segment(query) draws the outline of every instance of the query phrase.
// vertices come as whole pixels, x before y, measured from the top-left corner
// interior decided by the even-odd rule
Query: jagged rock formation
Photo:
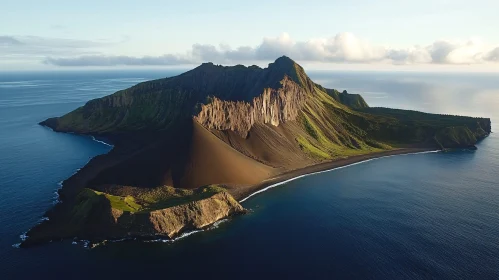
[[[167,236],[172,239],[183,232],[191,230],[202,229],[220,220],[237,214],[241,214],[245,212],[244,208],[227,192],[221,192],[210,197],[185,204],[145,213],[131,213],[113,209],[112,213],[113,217],[114,225],[116,227],[126,235],[137,236],[152,236],[156,235]]]
[[[281,82],[282,87],[276,90],[271,88],[264,89],[262,94],[254,98],[251,104],[244,101],[224,101],[215,97],[210,103],[203,105],[201,111],[194,119],[201,124],[209,129],[224,130],[230,130],[235,132],[243,138],[246,138],[248,133],[255,123],[268,124],[276,126],[287,121],[295,121],[299,114],[307,97],[307,92],[286,75]]]
[[[76,233],[92,234],[106,228],[106,235],[130,233],[159,233],[172,236],[187,228],[201,227],[241,209],[225,196],[175,208],[161,209],[145,214],[133,210],[133,199],[119,196],[114,200],[123,201],[130,200],[131,206],[117,211],[101,203],[87,204],[82,208],[97,213],[89,224],[109,226],[72,229],[75,206],[80,205],[79,195],[87,189],[102,191],[111,185],[120,188],[132,187],[145,190],[166,186],[188,191],[212,184],[224,184],[237,200],[245,192],[240,190],[282,173],[337,159],[405,148],[438,149],[472,147],[491,132],[491,119],[441,115],[383,108],[370,108],[361,96],[322,87],[309,78],[302,67],[289,58],[281,57],[264,69],[256,66],[245,67],[241,65],[227,67],[206,63],[181,75],[141,83],[108,96],[90,101],[83,106],[61,117],[52,118],[40,123],[59,132],[69,132],[103,137],[113,142],[115,148],[107,154],[97,157],[65,182],[60,193],[62,202],[47,214],[51,220],[36,227],[28,233],[28,240],[46,240],[61,233],[67,236]],[[98,214],[107,212],[112,214],[104,216],[105,221],[101,221]],[[95,201],[102,199],[99,195]]]

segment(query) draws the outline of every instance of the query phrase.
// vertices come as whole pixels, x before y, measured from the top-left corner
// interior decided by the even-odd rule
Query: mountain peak
[[[285,75],[297,83],[303,86],[307,83],[308,78],[303,68],[293,60],[287,56],[283,55],[275,60],[274,62],[269,64],[268,70],[272,73],[272,76],[281,77]]]
[[[291,65],[296,64],[296,62],[287,56],[284,55],[280,57],[275,60],[274,64],[282,64]]]

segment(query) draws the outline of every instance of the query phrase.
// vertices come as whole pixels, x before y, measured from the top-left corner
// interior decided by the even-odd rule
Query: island
[[[383,156],[447,149],[474,149],[477,142],[491,133],[491,119],[425,113],[413,111],[370,107],[360,95],[326,88],[312,81],[301,66],[291,59],[283,55],[265,68],[239,65],[229,67],[207,63],[177,76],[143,82],[105,97],[89,101],[83,106],[63,116],[48,119],[39,123],[58,132],[92,136],[112,144],[113,148],[106,154],[97,156],[75,174],[64,181],[59,192],[60,202],[46,212],[47,219],[30,230],[20,246],[27,247],[51,241],[69,239],[87,240],[93,243],[126,238],[174,238],[186,232],[205,228],[222,219],[246,212],[239,202],[252,194],[274,184],[298,176]]]

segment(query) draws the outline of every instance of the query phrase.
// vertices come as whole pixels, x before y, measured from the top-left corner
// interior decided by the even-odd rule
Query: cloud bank
[[[64,41],[51,40],[49,44],[41,38],[30,37],[31,43],[54,46],[64,46],[65,50],[69,49],[73,50],[70,54],[66,53],[58,54],[54,52],[45,55],[42,63],[59,66],[111,66],[130,65],[134,66],[143,65],[153,66],[170,65],[195,64],[208,61],[219,63],[233,63],[267,61],[286,55],[298,61],[309,62],[336,63],[356,63],[369,64],[380,63],[400,65],[423,64],[442,64],[453,65],[499,63],[499,46],[487,45],[479,40],[473,39],[463,41],[439,40],[425,46],[416,45],[408,48],[396,48],[374,44],[357,37],[350,33],[341,33],[329,38],[321,38],[304,41],[295,41],[286,32],[277,37],[264,38],[258,46],[241,46],[234,48],[227,45],[194,44],[192,48],[181,54],[169,53],[159,56],[149,56],[139,57],[110,55],[101,53],[82,53],[78,55],[73,54],[74,49],[82,49],[94,47],[100,43],[84,41]],[[14,37],[0,36],[0,49],[3,48],[24,45],[23,41]]]

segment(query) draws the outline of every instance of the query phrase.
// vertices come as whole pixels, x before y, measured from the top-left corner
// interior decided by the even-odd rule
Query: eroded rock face
[[[113,209],[113,216],[117,226],[123,230],[129,235],[147,235],[163,235],[172,238],[185,231],[199,229],[203,228],[232,215],[244,213],[244,209],[231,195],[226,192],[220,192],[208,198],[181,205],[171,207],[146,213],[125,213],[121,211]]]
[[[251,104],[247,102],[240,101],[236,102],[230,101],[225,101],[215,98],[210,104],[203,105],[200,113],[193,118],[206,128],[221,130],[230,130],[238,133],[241,137],[246,138],[249,131],[255,123],[271,124],[277,126],[281,123],[292,120],[295,120],[306,99],[307,92],[301,87],[286,76],[281,82],[282,88],[276,89],[267,88],[261,95],[254,98]]]

